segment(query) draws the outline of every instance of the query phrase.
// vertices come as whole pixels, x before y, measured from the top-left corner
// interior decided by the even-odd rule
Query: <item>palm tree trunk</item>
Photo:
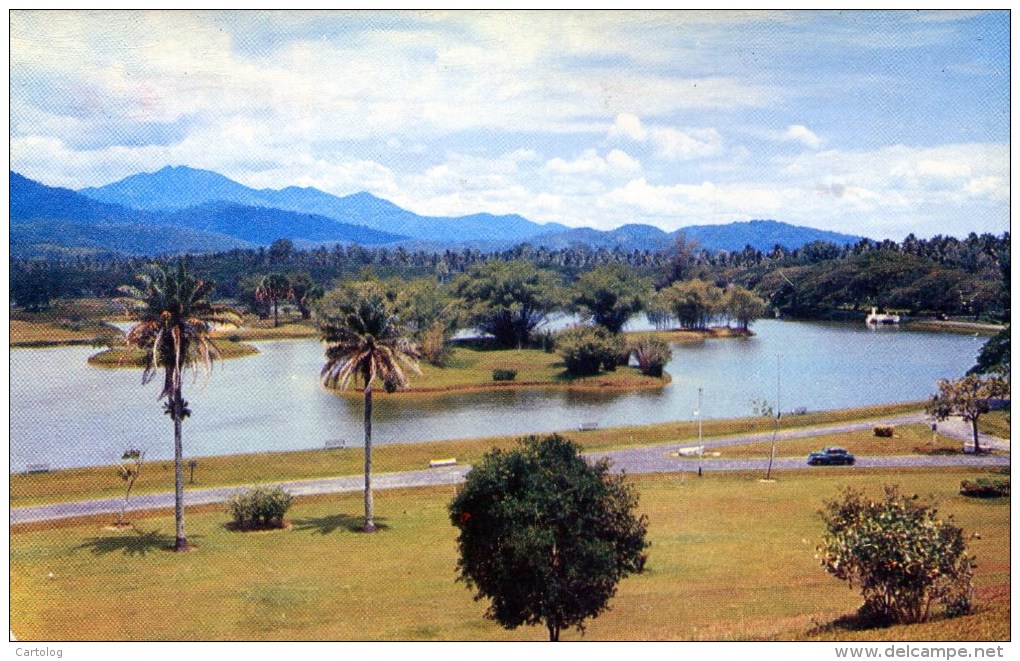
[[[974,444],[974,453],[980,453],[981,451],[979,443],[978,418],[975,416],[971,421],[973,438]]]
[[[182,418],[181,394],[177,392],[174,396],[173,411],[172,415],[174,422],[175,476],[175,514],[176,534],[175,551],[187,551],[187,541],[185,536],[184,521],[183,467]]]
[[[372,464],[371,453],[372,447],[371,443],[372,391],[372,382],[369,378],[364,391],[365,404],[364,409],[364,424],[365,432],[364,455],[364,474],[365,480],[364,497],[365,515],[364,532],[375,532],[373,499],[371,481],[371,468]]]

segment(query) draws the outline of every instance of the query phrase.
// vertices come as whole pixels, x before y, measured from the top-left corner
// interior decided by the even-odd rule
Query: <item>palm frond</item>
[[[353,302],[320,328],[323,341],[327,343],[326,354],[326,363],[321,373],[324,384],[330,387],[346,388],[357,375],[366,386],[378,378],[388,384],[403,388],[409,383],[402,366],[420,374],[416,361],[419,356],[417,348],[406,336],[406,330],[400,324],[398,317],[390,313],[381,297],[370,296]]]

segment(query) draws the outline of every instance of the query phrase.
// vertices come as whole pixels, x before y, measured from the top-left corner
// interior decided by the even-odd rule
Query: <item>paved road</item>
[[[630,473],[682,472],[697,472],[699,461],[675,456],[678,450],[694,445],[691,441],[600,453],[591,456],[609,458],[613,463],[614,470]],[[977,467],[1010,466],[1010,455],[986,455],[925,456],[921,455],[870,457],[859,457],[856,465],[860,468],[961,466]],[[117,498],[16,508],[10,510],[10,524],[16,524],[84,516],[112,514],[120,511],[122,499]],[[418,471],[373,474],[373,488],[380,489],[454,484],[461,483],[471,466],[456,466]],[[279,484],[295,497],[331,493],[356,492],[363,488],[363,476],[341,477],[285,482]],[[783,431],[777,441],[868,429],[874,426],[874,421]],[[186,490],[185,503],[189,506],[224,502],[232,495],[248,487],[224,487],[220,488]],[[703,471],[765,470],[767,461],[765,457],[758,459],[713,459],[702,461]],[[129,510],[170,509],[174,504],[173,493],[132,496]],[[705,449],[771,440],[771,432],[704,440]],[[803,458],[776,458],[772,470],[798,469],[807,467]],[[966,425],[940,423],[940,435],[961,435],[969,439],[969,430]],[[923,415],[908,415],[883,420],[883,424],[906,424],[928,421]],[[982,446],[1008,448],[1009,444],[995,439],[981,439]]]

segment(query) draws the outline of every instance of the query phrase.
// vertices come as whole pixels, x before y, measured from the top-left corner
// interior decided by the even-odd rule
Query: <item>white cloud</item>
[[[867,36],[877,19],[865,17],[856,25],[834,23],[806,13],[571,13],[487,12],[457,13],[275,13],[270,21],[259,13],[13,11],[10,18],[10,168],[46,183],[78,188],[177,163],[212,169],[251,186],[311,185],[339,195],[366,189],[420,213],[519,213],[534,219],[611,227],[627,221],[672,226],[763,217],[845,229],[852,223],[948,232],[953,223],[983,222],[992,227],[1008,227],[1009,149],[991,114],[964,125],[950,115],[924,119],[937,133],[865,118],[877,108],[860,106],[857,92],[904,82],[893,66],[863,83],[864,70],[833,79],[846,44]],[[896,32],[916,45],[944,39],[947,71],[974,64],[970,78],[994,75],[1007,82],[1008,56],[980,58],[973,48],[962,49],[948,37],[961,24],[954,19],[937,30],[885,18],[878,45],[885,47]],[[900,84],[882,111],[894,114],[941,78]],[[939,144],[945,135],[975,136],[973,144]],[[974,85],[1000,84],[986,77]]]
[[[656,152],[660,157],[672,160],[687,160],[718,155],[723,150],[723,143],[722,136],[714,129],[696,129],[688,131],[683,131],[671,128],[656,128],[649,131],[649,139]]]
[[[813,149],[817,149],[822,145],[822,140],[818,136],[805,126],[801,125],[791,125],[782,136],[782,140],[797,142],[805,145]]]
[[[715,128],[691,129],[684,130],[665,126],[651,126],[646,128],[639,117],[630,113],[619,113],[606,135],[611,139],[625,139],[635,142],[649,144],[657,157],[668,160],[688,160],[713,156],[721,153],[723,146],[723,138]]]
[[[640,163],[623,151],[616,149],[611,150],[605,157],[599,156],[595,149],[588,149],[571,162],[559,157],[554,158],[546,163],[545,170],[554,175],[574,175],[617,176],[641,169]]]
[[[616,118],[608,133],[610,138],[620,137],[624,137],[634,141],[641,142],[646,139],[646,133],[642,125],[640,118],[630,113],[619,113]]]

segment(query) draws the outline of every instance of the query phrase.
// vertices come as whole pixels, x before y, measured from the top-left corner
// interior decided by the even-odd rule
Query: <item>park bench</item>
[[[434,459],[429,461],[429,467],[433,468],[450,466],[454,466],[457,464],[457,460],[454,458],[446,458],[442,459]]]
[[[48,473],[51,469],[49,464],[45,463],[35,463],[26,465],[26,473],[32,474],[35,473]]]
[[[584,432],[587,431],[594,431],[598,429],[598,422],[583,422],[578,426],[578,431]]]
[[[346,441],[342,439],[340,440],[329,440],[325,441],[324,445],[324,449],[328,450],[331,449],[346,449]]]

